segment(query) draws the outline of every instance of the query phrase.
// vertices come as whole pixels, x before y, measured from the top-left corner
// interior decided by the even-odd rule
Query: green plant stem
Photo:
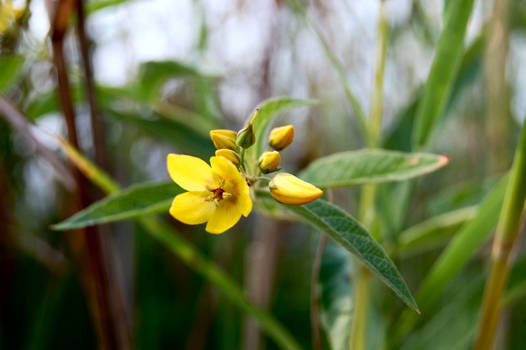
[[[484,299],[478,333],[477,339],[475,345],[476,350],[492,349],[500,314],[502,292],[506,284],[508,275],[510,255],[519,232],[520,223],[523,212],[526,193],[526,121],[522,128],[520,141],[516,151],[508,185],[506,191],[492,249],[490,275],[485,288]]]
[[[354,349],[366,349],[367,314],[369,309],[370,297],[370,287],[371,273],[366,267],[360,266],[358,273],[358,277],[355,289],[355,301],[353,318],[350,339],[349,350]]]
[[[370,136],[369,141],[370,142],[369,147],[378,147],[380,140],[382,121],[383,103],[382,105],[383,90],[383,86],[385,67],[387,48],[388,22],[387,24],[385,2],[382,1],[380,9],[380,17],[378,25],[378,33],[379,37],[377,51],[378,49],[377,63],[377,67],[375,75],[375,88],[372,95],[370,116],[369,121],[369,132]]]
[[[386,58],[388,29],[386,14],[385,2],[381,1],[380,15],[378,27],[377,66],[375,76],[375,84],[372,95],[371,104],[372,102],[368,128],[368,147],[373,148],[379,145],[381,137],[383,85]],[[361,266],[357,275],[356,291],[354,301],[354,305],[355,309],[353,317],[349,347],[350,350],[362,350],[366,348],[367,315],[369,307],[371,293],[370,290],[370,272],[366,267]],[[363,185],[360,200],[360,217],[361,221],[369,230],[375,239],[379,238],[372,228],[375,217],[375,209],[376,185]]]
[[[320,294],[318,285],[320,272],[328,236],[326,234],[322,234],[314,260],[311,279],[311,285],[310,308],[312,341],[314,350],[323,350],[320,331]]]

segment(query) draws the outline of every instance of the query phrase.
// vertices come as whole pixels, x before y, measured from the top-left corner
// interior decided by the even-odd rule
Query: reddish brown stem
[[[105,145],[103,128],[103,124],[98,114],[99,111],[95,93],[96,89],[94,79],[89,47],[89,42],[85,28],[84,0],[78,0],[77,11],[77,24],[76,26],[80,52],[82,59],[82,63],[84,72],[84,76],[88,101],[90,108],[90,118],[95,157],[95,163],[103,169],[107,170],[107,163],[105,151]]]
[[[116,335],[116,331],[112,317],[110,301],[110,293],[103,257],[100,238],[95,228],[86,228],[83,233],[86,244],[87,256],[92,285],[91,286],[94,296],[96,306],[97,326],[101,348],[108,349],[119,349]],[[52,35],[53,56],[57,74],[59,96],[67,127],[69,141],[75,148],[79,149],[79,143],[76,128],[74,107],[69,84],[63,50],[63,35]],[[79,209],[86,207],[89,203],[87,191],[87,183],[79,171],[76,169],[72,169],[77,189],[75,199],[75,206]]]

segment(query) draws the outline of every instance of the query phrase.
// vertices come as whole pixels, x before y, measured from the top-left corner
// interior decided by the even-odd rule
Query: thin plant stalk
[[[523,125],[519,144],[516,151],[508,185],[506,191],[492,249],[490,275],[485,288],[484,299],[478,333],[475,345],[475,350],[487,350],[492,349],[500,314],[503,289],[506,285],[508,275],[511,252],[517,239],[526,196],[526,120]]]
[[[388,26],[386,16],[386,11],[385,2],[381,1],[380,16],[378,24],[378,42],[375,81],[371,102],[372,103],[369,121],[368,132],[369,138],[368,146],[373,148],[378,146],[381,138],[382,110],[383,84],[386,58],[387,48]],[[349,350],[362,350],[366,348],[366,336],[367,316],[370,300],[370,273],[365,266],[361,266],[357,274],[356,290],[354,300],[354,305],[355,309],[352,322],[349,346]],[[374,238],[379,239],[378,234],[371,229],[375,216],[375,207],[376,185],[367,185],[362,188],[360,203],[360,218],[362,223],[368,227]]]
[[[351,106],[354,112],[363,138],[368,145],[370,142],[370,137],[365,114],[358,100],[352,91],[343,65],[330,48],[326,40],[320,30],[308,17],[306,11],[300,1],[296,0],[289,0],[289,2],[294,8],[299,15],[318,40],[323,49],[325,55],[337,73],[344,89],[345,95]]]
[[[312,341],[314,350],[323,350],[320,329],[320,304],[319,280],[320,272],[328,236],[326,234],[322,234],[316,253],[313,265],[311,280],[310,310]]]

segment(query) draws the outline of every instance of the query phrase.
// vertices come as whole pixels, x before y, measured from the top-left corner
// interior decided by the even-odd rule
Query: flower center
[[[225,192],[221,187],[211,190],[212,194],[213,192],[213,200],[215,200],[219,201],[223,200],[223,196]]]
[[[225,182],[223,179],[217,188],[208,188],[208,190],[212,193],[207,197],[206,201],[214,201],[217,206],[220,202],[231,197],[233,195],[230,193],[225,191],[223,188]]]

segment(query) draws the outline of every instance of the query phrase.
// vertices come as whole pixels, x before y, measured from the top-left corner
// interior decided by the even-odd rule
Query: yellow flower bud
[[[269,173],[279,170],[278,168],[281,160],[280,153],[276,151],[271,151],[273,152],[265,152],[260,156],[258,164],[262,172],[266,174]]]
[[[281,150],[287,147],[293,141],[294,135],[294,128],[291,124],[286,126],[280,127],[272,129],[269,135],[269,145],[276,150]]]
[[[269,184],[270,193],[275,200],[281,203],[293,205],[301,205],[309,203],[321,197],[323,193],[323,191],[313,185],[302,180],[291,174],[285,173],[280,173],[275,176]]]
[[[215,155],[218,156],[223,157],[227,159],[233,163],[234,165],[239,166],[240,164],[240,159],[239,155],[235,152],[229,149],[218,149],[220,150],[216,150]]]
[[[224,129],[216,129],[210,131],[210,137],[214,144],[217,149],[230,149],[236,151],[238,150],[238,146],[236,145],[236,141],[237,135],[235,131]]]

